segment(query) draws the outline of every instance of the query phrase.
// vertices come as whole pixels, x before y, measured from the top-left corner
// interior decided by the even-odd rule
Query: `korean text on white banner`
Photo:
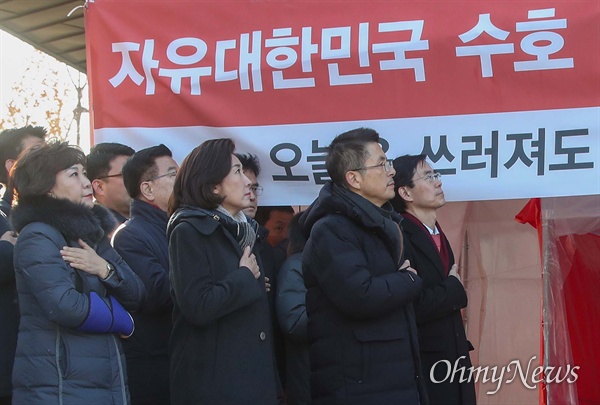
[[[171,148],[178,162],[205,139],[227,137],[235,140],[238,152],[258,154],[263,170],[259,179],[265,190],[260,204],[308,205],[328,178],[324,162],[325,148],[337,134],[361,126],[377,129],[389,159],[404,154],[425,154],[442,175],[448,200],[460,201],[600,194],[600,150],[600,4],[597,0],[567,1],[483,1],[324,0],[320,1],[172,0],[95,0],[87,2],[86,31],[94,142],[120,141],[137,149],[161,143]]]

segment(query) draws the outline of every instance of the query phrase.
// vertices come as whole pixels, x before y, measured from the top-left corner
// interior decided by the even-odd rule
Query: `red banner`
[[[584,179],[596,177],[600,156],[599,128],[600,84],[600,4],[597,0],[575,1],[260,1],[175,0],[165,1],[96,0],[87,4],[86,25],[91,102],[96,140],[114,140],[126,132],[135,145],[152,144],[166,135],[146,132],[141,129],[163,129],[174,134],[173,142],[188,148],[215,134],[206,128],[226,128],[225,135],[249,142],[246,148],[288,171],[283,158],[274,158],[280,146],[295,142],[298,130],[319,144],[308,149],[296,142],[299,153],[290,161],[318,151],[337,133],[355,126],[374,126],[390,143],[390,153],[428,153],[433,161],[456,167],[446,174],[460,174],[482,166],[471,157],[487,160],[488,180],[500,176],[504,167],[532,168],[526,183],[554,169],[585,172]],[[544,196],[545,185],[541,192],[461,195],[459,199],[507,198]],[[566,191],[570,194],[597,193],[600,185],[584,180],[581,187]],[[176,128],[197,128],[201,136],[177,135]],[[274,126],[312,124],[295,131]],[[553,154],[533,164],[535,157],[551,149]],[[263,143],[250,137],[265,133]],[[335,128],[315,125],[338,122]],[[264,128],[265,131],[242,131],[246,128]],[[392,141],[402,138],[402,145],[394,146]],[[520,128],[509,125],[519,121]]]
[[[600,106],[598,1],[442,1],[276,1],[153,1],[97,0],[89,5],[86,21],[95,104],[101,106],[102,114],[94,114],[96,128],[123,126],[161,127],[201,125],[212,126],[236,126],[433,116]]]

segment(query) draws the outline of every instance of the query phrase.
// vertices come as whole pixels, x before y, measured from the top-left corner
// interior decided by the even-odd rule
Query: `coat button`
[[[261,341],[265,341],[266,337],[266,336],[265,332],[260,332],[259,337]]]

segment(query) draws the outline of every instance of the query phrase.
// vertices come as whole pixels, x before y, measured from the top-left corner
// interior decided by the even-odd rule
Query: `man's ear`
[[[102,180],[98,179],[94,179],[91,183],[92,185],[94,196],[98,196],[98,195],[102,196],[105,194],[104,191],[104,183]]]
[[[140,191],[142,196],[147,200],[151,202],[154,201],[155,198],[150,182],[145,181],[140,184]]]
[[[412,202],[413,201],[413,197],[411,196],[411,192],[409,187],[405,186],[400,186],[397,191],[398,191],[398,195],[404,200],[408,202]]]
[[[349,187],[359,190],[361,189],[362,179],[360,172],[356,171],[347,171],[345,175],[345,180]]]
[[[6,170],[7,176],[7,178],[10,174],[10,171],[14,165],[15,164],[15,160],[13,159],[7,159],[4,165]]]

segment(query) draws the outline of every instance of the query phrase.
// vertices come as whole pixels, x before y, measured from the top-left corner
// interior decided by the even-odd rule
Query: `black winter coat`
[[[310,385],[310,370],[308,346],[308,323],[306,309],[306,290],[302,274],[302,253],[295,253],[284,262],[279,271],[277,283],[276,312],[279,325],[285,340],[285,388],[287,405],[307,405],[311,404]]]
[[[282,384],[285,388],[286,383],[285,378],[285,366],[286,357],[285,340],[283,334],[279,328],[275,307],[275,302],[278,288],[277,284],[278,275],[281,266],[286,259],[286,251],[279,246],[272,247],[266,240],[269,230],[259,225],[258,236],[266,242],[260,244],[259,254],[262,265],[261,270],[265,277],[268,277],[271,287],[269,292],[267,292],[267,296],[271,318],[271,328],[273,332],[273,343],[278,373]]]
[[[409,259],[423,281],[423,289],[415,305],[415,310],[418,327],[422,367],[427,385],[430,405],[476,404],[474,381],[459,383],[460,374],[455,375],[454,382],[450,382],[451,370],[449,379],[445,378],[449,370],[445,363],[436,365],[434,369],[434,379],[439,382],[434,383],[430,377],[430,372],[436,362],[443,360],[449,361],[452,367],[461,356],[465,357],[458,361],[457,368],[464,367],[466,376],[471,365],[469,354],[469,344],[467,340],[460,310],[467,306],[467,297],[463,286],[456,277],[447,277],[447,273],[454,263],[454,257],[450,244],[446,241],[449,257],[448,269],[442,263],[437,248],[428,233],[418,225],[407,219],[402,222]]]
[[[166,213],[157,207],[139,200],[133,200],[131,206],[131,218],[113,234],[113,245],[116,250],[143,282],[147,293],[146,298],[139,311],[133,314],[136,330],[133,336],[123,342],[127,363],[132,404],[154,404],[167,405],[169,401],[169,371],[168,348],[172,322],[172,312],[173,306],[170,294],[168,243],[166,232],[168,217]]]
[[[129,402],[125,361],[118,335],[111,333],[93,333],[80,330],[81,325],[89,319],[92,292],[106,301],[108,295],[116,299],[128,311],[136,310],[144,299],[145,291],[142,283],[110,245],[104,232],[112,227],[112,217],[104,208],[97,206],[92,209],[68,201],[45,197],[41,197],[27,204],[22,202],[12,211],[11,221],[19,236],[15,247],[14,260],[21,317],[13,375],[13,404],[125,404]],[[60,250],[66,245],[78,247],[77,238],[83,239],[103,258],[115,267],[115,273],[105,281],[87,273],[74,269],[61,258]]]
[[[308,330],[310,342],[311,384],[313,405],[353,404],[367,405],[395,404],[414,405],[427,403],[424,384],[419,381],[420,366],[416,325],[411,302],[418,297],[422,282],[418,276],[399,268],[404,261],[401,234],[399,228],[400,216],[390,210],[379,208],[360,196],[341,187],[327,183],[322,189],[318,198],[302,216],[300,222],[306,236],[310,236],[303,252],[303,273],[307,292]]]
[[[170,343],[171,379],[171,404],[265,405],[276,404],[278,395],[278,382],[274,357],[271,324],[263,274],[257,280],[248,268],[239,266],[242,251],[237,241],[218,219],[225,214],[219,212],[192,208],[182,208],[172,215],[168,227],[171,287],[171,293],[174,305],[173,326]],[[256,243],[252,251],[256,254],[260,245]],[[251,220],[252,224],[257,228],[256,222]]]
[[[12,243],[3,239],[0,243],[0,397],[10,397],[12,394],[12,389],[11,378],[17,339],[19,320],[19,312],[13,260],[13,251],[14,247]],[[5,213],[0,210],[0,236],[11,229]]]

